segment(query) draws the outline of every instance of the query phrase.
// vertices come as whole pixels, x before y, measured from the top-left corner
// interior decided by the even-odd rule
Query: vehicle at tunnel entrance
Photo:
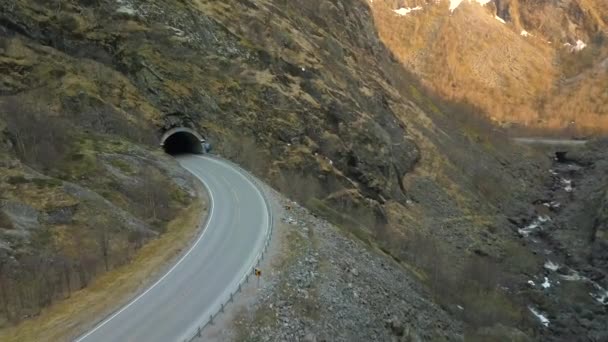
[[[173,155],[186,154],[190,153],[195,154],[203,154],[209,147],[202,135],[192,129],[183,127],[177,127],[165,132],[161,140],[161,146],[166,153]]]

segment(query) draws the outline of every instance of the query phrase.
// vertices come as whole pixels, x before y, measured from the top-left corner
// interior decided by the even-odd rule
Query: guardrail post
[[[270,211],[271,206],[268,201],[265,191],[258,189],[262,196],[268,210],[269,225],[269,229],[264,246],[256,262],[256,268],[260,267],[264,255],[267,251],[274,229],[274,217],[271,210]],[[243,172],[249,180],[250,179],[259,189],[262,183],[261,183],[237,164],[223,159],[212,154],[211,153],[211,158],[219,159],[227,162]],[[210,314],[209,319],[206,323],[201,326],[197,327],[196,335],[189,339],[184,340],[184,342],[193,341],[198,337],[202,337],[202,331],[209,325],[213,325],[214,314]],[[225,306],[230,302],[234,302],[234,296],[238,293],[242,292],[242,288],[243,280],[238,285],[238,290],[230,293],[229,301],[220,304],[220,310],[214,315],[217,316],[224,311]],[[249,277],[255,273],[255,268],[248,272],[247,272],[243,283],[248,283]],[[259,278],[257,278],[259,288]]]

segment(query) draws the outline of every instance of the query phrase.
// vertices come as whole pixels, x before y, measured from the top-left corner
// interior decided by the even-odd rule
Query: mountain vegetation
[[[418,76],[429,89],[443,97],[468,103],[477,108],[496,124],[516,129],[515,134],[543,133],[574,136],[602,133],[608,131],[607,95],[606,91],[608,76],[608,5],[603,1],[581,0],[537,1],[515,0],[477,1],[456,1],[377,0],[370,3],[380,37],[399,60]],[[415,8],[421,8],[404,16],[395,13],[400,8]],[[449,6],[458,6],[450,12]]]
[[[536,215],[530,208],[552,181],[550,157],[531,149],[511,144],[505,127],[577,134],[605,132],[608,127],[606,96],[606,6],[600,1],[571,0],[565,10],[560,1],[493,1],[485,6],[464,2],[451,13],[447,1],[254,0],[74,0],[56,1],[18,0],[0,2],[0,305],[3,329],[18,329],[94,279],[131,261],[139,249],[162,237],[184,210],[196,208],[192,179],[157,147],[164,131],[183,126],[198,131],[212,143],[214,152],[237,162],[286,195],[341,227],[345,234],[401,264],[407,277],[429,291],[409,294],[433,301],[452,319],[463,322],[467,338],[485,340],[519,336],[557,338],[561,332],[544,332],[528,308],[531,297],[540,304],[539,294],[524,287],[530,276],[543,270],[544,259],[517,232]],[[605,313],[596,313],[593,332],[600,334]],[[421,10],[399,17],[396,8],[423,6]],[[579,51],[562,46],[581,39],[587,46]],[[581,314],[572,307],[560,322]],[[601,223],[594,239],[603,247]],[[458,304],[467,308],[466,314],[453,313]]]

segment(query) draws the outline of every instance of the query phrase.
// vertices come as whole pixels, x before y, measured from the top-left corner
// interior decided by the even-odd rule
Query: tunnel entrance
[[[187,154],[203,154],[203,144],[205,140],[200,134],[193,130],[188,128],[181,127],[179,128],[175,128],[166,132],[161,139],[161,146],[165,152],[172,155]]]

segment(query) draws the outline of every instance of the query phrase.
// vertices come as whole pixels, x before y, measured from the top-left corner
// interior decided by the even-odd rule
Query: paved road
[[[208,190],[211,198],[209,216],[202,234],[189,251],[156,283],[134,300],[98,325],[88,333],[80,337],[77,342],[139,341],[146,342],[160,342],[183,341],[191,333],[196,330],[197,324],[216,311],[220,304],[238,284],[243,275],[254,266],[255,257],[263,247],[270,222],[267,206],[259,189],[239,171],[223,161],[203,156],[190,155],[178,157],[179,163],[204,183]]]
[[[581,146],[586,144],[587,140],[562,139],[538,138],[512,138],[515,142],[523,144],[545,145],[552,146]]]

